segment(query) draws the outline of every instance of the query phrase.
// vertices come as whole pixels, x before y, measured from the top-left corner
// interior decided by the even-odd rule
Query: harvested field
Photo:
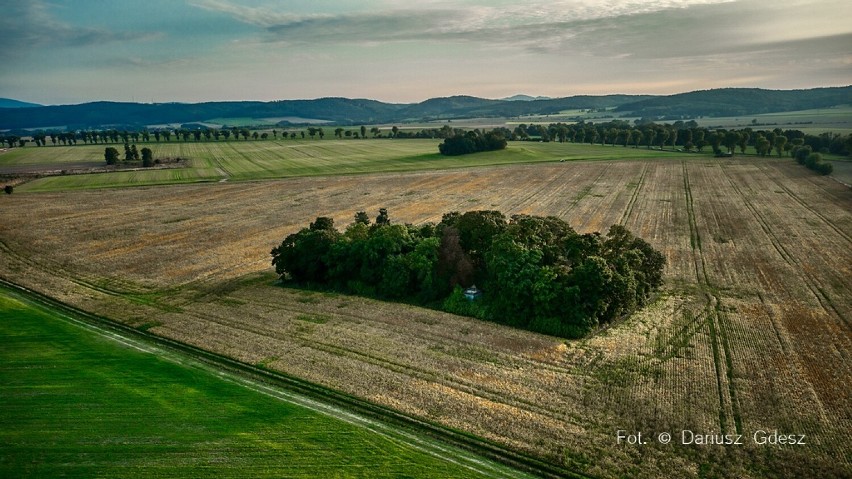
[[[789,160],[695,159],[691,161],[651,160],[552,163],[429,172],[285,179],[274,181],[13,195],[2,198],[0,276],[86,309],[251,363],[263,365],[491,439],[591,475],[648,477],[713,475],[752,477],[844,477],[852,472],[852,399],[848,385],[852,382],[852,191],[834,180],[818,176]],[[666,254],[666,290],[652,306],[586,341],[567,341],[423,309],[351,297],[286,289],[276,285],[268,253],[284,237],[320,215],[333,217],[338,227],[347,224],[358,209],[374,214],[385,206],[395,222],[438,221],[444,211],[480,209],[557,215],[584,233],[622,223]],[[743,446],[679,444],[682,429],[701,434],[743,434]],[[616,430],[642,431],[645,439],[669,431],[676,439],[672,444],[618,445]],[[806,435],[806,445],[754,445],[753,433],[761,431]]]

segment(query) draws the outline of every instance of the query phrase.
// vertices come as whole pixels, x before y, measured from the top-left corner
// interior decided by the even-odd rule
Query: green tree
[[[329,267],[329,254],[333,245],[339,241],[341,236],[339,232],[333,228],[333,219],[320,217],[310,226],[286,237],[282,244],[270,251],[273,257],[272,263],[277,273],[281,279],[291,278],[301,282],[324,282],[327,278]]]
[[[632,131],[631,135],[634,147],[634,148],[638,148],[639,144],[641,144],[644,138],[643,134],[641,130],[636,129]]]
[[[738,145],[741,140],[741,136],[738,132],[732,131],[725,132],[724,143],[729,152],[732,156],[734,154],[736,146]]]
[[[117,149],[113,147],[105,147],[104,157],[107,165],[114,165],[118,163],[119,157],[119,153]]]
[[[143,167],[152,167],[154,164],[153,157],[153,153],[151,149],[144,146],[141,150],[142,163]]]
[[[765,136],[759,135],[755,141],[755,148],[758,155],[762,156],[766,156],[771,150],[771,145],[769,141]]]
[[[358,211],[354,216],[355,222],[355,224],[362,224],[368,226],[370,225],[370,221],[369,217],[366,212],[362,211]]]
[[[784,151],[787,144],[788,140],[786,136],[778,136],[776,139],[775,148],[777,153],[779,157],[781,157],[783,152]]]

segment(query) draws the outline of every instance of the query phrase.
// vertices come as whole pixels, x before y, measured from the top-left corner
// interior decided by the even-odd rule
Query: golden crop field
[[[852,325],[852,190],[832,179],[818,176],[790,160],[697,158],[551,163],[373,175],[292,178],[282,180],[4,195],[0,200],[0,276],[88,310],[178,340],[299,377],[417,416],[490,439],[592,476],[663,477],[848,477],[852,469]],[[667,260],[664,291],[650,307],[585,340],[568,341],[420,308],[346,296],[288,289],[277,286],[268,251],[317,216],[331,216],[341,228],[361,209],[373,214],[387,206],[392,222],[438,222],[443,212],[480,209],[559,216],[581,232],[602,231],[619,222],[665,253]],[[742,445],[682,444],[683,433],[742,435]],[[805,436],[803,444],[755,444],[762,432]],[[643,434],[644,445],[618,441],[619,431]],[[662,432],[673,435],[670,445],[656,440]]]

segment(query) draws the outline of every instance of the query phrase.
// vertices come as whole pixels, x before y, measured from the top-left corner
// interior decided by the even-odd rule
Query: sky
[[[495,99],[520,94],[560,97],[587,94],[669,94],[720,87],[790,89],[852,85],[852,3],[848,0],[407,0],[282,0],[0,0],[0,96],[43,104],[73,104],[93,101],[180,102],[305,99],[325,97],[367,98],[396,103],[413,103],[440,96],[466,95]]]

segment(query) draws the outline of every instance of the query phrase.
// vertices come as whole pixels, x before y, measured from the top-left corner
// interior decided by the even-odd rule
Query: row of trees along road
[[[358,212],[353,223],[342,232],[336,229],[331,218],[319,217],[307,227],[286,237],[280,245],[272,250],[272,263],[281,280],[288,283],[386,299],[410,302],[562,337],[576,338],[643,306],[662,283],[663,255],[621,226],[614,225],[606,235],[577,233],[564,221],[554,217],[515,215],[508,219],[498,211],[447,212],[438,225],[392,224],[386,209],[382,209],[372,224],[366,212]],[[483,297],[472,301],[464,296],[464,288],[475,285],[482,287]]]
[[[742,154],[751,146],[761,156],[789,153],[794,146],[810,146],[813,152],[849,155],[852,150],[852,133],[846,136],[828,132],[817,135],[807,134],[799,130],[775,128],[770,130],[748,128],[728,129],[699,127],[695,121],[678,121],[672,124],[659,124],[646,120],[637,120],[632,123],[622,120],[614,120],[603,123],[585,123],[520,124],[513,129],[497,128],[490,132],[511,141],[552,141],[652,148],[669,148],[700,152],[709,147],[713,152],[734,154],[738,148]],[[197,128],[162,129],[134,131],[121,130],[84,130],[68,132],[33,133],[32,142],[39,146],[46,146],[48,137],[53,145],[125,143],[181,141],[185,142],[242,140],[293,139],[301,138],[324,139],[327,133],[323,127],[310,127],[306,129],[278,131],[251,130],[244,128]],[[374,138],[422,138],[445,139],[465,136],[470,132],[444,125],[440,127],[417,130],[403,130],[395,126],[384,132],[377,127],[370,127],[369,133]],[[369,138],[367,127],[355,128],[336,127],[333,131],[333,138]],[[30,140],[14,135],[0,136],[0,141],[11,147],[24,145]],[[472,130],[480,139],[487,134],[477,130]]]
[[[699,127],[695,121],[679,122],[661,125],[650,121],[637,120],[631,123],[620,119],[604,123],[587,123],[582,121],[574,124],[555,123],[547,126],[520,124],[505,136],[511,140],[553,141],[596,144],[640,148],[677,149],[700,152],[709,147],[713,152],[734,154],[738,149],[743,155],[750,146],[760,156],[788,154],[795,146],[809,146],[814,152],[848,155],[852,152],[852,133],[846,136],[828,132],[817,135],[807,134],[799,130],[775,128],[770,130],[756,130],[750,127],[739,129],[729,129]]]
[[[47,146],[48,138],[53,146],[71,146],[79,144],[94,144],[156,142],[186,142],[243,140],[294,139],[324,139],[327,131],[322,127],[309,127],[303,130],[287,130],[281,131],[274,129],[267,131],[244,128],[198,128],[161,129],[132,131],[111,129],[107,130],[85,130],[66,132],[38,132],[33,134],[30,139],[14,135],[0,135],[0,144],[8,144],[9,148],[17,146],[22,147],[31,142],[38,146]],[[414,136],[400,130],[396,125],[385,132],[378,127],[370,127],[369,132],[372,138],[410,138]],[[332,132],[335,138],[368,138],[368,130],[364,125],[358,129],[336,128]],[[430,138],[438,137],[430,134]],[[435,132],[446,131],[439,129]]]

